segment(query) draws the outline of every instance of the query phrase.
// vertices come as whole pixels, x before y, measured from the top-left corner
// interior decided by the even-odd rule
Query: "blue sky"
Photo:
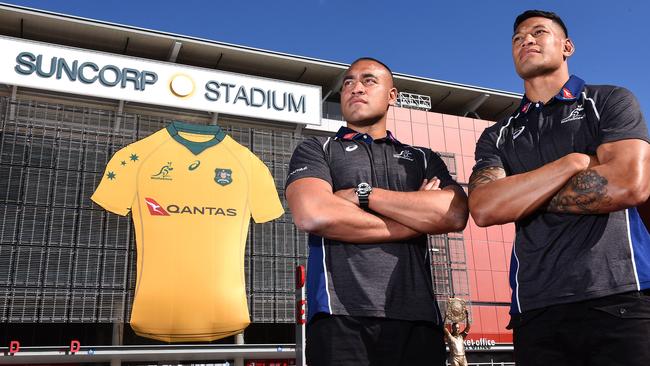
[[[396,72],[514,92],[523,92],[523,84],[513,70],[510,49],[513,19],[525,9],[536,8],[555,11],[562,16],[578,49],[569,63],[570,71],[593,84],[614,84],[627,87],[637,95],[647,119],[650,115],[650,21],[646,18],[650,12],[650,2],[643,0],[544,1],[514,0],[474,1],[464,0],[448,1],[316,0],[230,1],[187,0],[179,1],[145,1],[15,0],[8,3],[112,22],[321,59],[348,63],[361,56],[371,56],[383,60]]]

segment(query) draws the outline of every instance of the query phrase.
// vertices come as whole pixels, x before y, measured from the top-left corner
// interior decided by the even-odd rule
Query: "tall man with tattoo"
[[[514,330],[515,359],[518,365],[650,365],[650,236],[640,217],[637,207],[647,201],[650,194],[650,146],[646,124],[634,96],[626,89],[614,86],[588,84],[568,71],[568,58],[576,51],[563,20],[554,13],[529,9],[515,19],[512,41],[512,55],[516,71],[524,82],[525,95],[513,115],[486,129],[476,144],[476,162],[469,184],[469,211],[479,227],[515,222],[516,236],[511,259],[511,275],[512,299],[510,328]]]
[[[327,365],[375,366],[382,365],[444,365],[446,359],[441,317],[433,293],[426,235],[461,230],[465,227],[468,215],[466,196],[463,190],[451,177],[442,159],[429,149],[406,145],[397,140],[386,128],[387,110],[396,100],[397,94],[390,69],[376,59],[362,58],[352,63],[344,75],[341,91],[341,110],[348,124],[332,136],[307,138],[294,151],[290,164],[286,195],[297,228],[309,233],[309,253],[307,271],[307,300],[308,314],[306,354],[309,366]]]

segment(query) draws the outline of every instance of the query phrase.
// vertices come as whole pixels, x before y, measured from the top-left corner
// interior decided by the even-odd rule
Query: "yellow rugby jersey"
[[[229,137],[217,126],[200,126],[174,122],[167,127],[118,151],[111,159],[100,183],[91,199],[107,210],[123,216],[131,212],[136,234],[137,258],[137,281],[130,323],[138,335],[165,341],[209,341],[241,332],[250,323],[245,288],[244,259],[246,238],[251,215],[257,224],[278,218],[284,212],[272,177],[267,167],[252,152]]]

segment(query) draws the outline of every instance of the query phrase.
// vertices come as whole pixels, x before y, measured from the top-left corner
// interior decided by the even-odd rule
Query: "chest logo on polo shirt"
[[[348,152],[351,152],[357,149],[358,147],[358,145],[351,145],[349,146],[348,146],[344,149]]]
[[[585,115],[584,114],[584,109],[582,105],[578,105],[568,116],[561,120],[561,124],[572,121],[577,120],[583,119]]]
[[[513,140],[514,140],[522,134],[525,129],[525,126],[521,126],[513,131]]]
[[[404,159],[410,161],[414,161],[412,154],[412,152],[408,150],[403,150],[398,154],[393,154],[394,157],[400,159]]]

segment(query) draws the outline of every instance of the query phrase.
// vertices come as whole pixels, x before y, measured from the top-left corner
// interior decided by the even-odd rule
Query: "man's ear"
[[[572,56],[575,51],[575,46],[570,38],[567,38],[564,42],[563,49],[563,53],[565,61],[568,57]]]
[[[390,106],[394,106],[396,103],[398,92],[396,88],[394,87],[390,89],[389,94],[389,104]]]

